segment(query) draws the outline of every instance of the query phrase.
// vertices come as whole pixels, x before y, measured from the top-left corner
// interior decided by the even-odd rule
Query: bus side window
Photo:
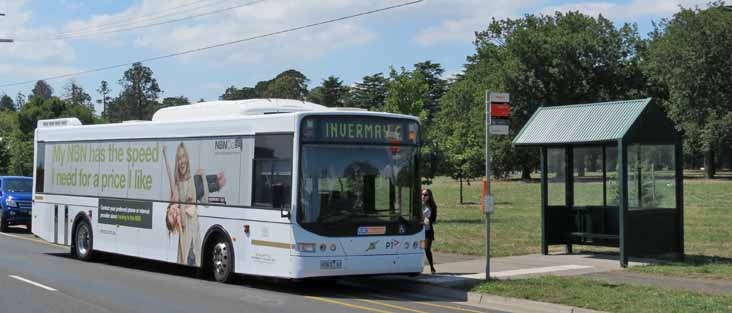
[[[40,193],[44,191],[45,159],[45,143],[39,142],[37,144],[36,168],[35,179],[35,192]]]
[[[291,207],[292,164],[293,134],[275,134],[271,135],[255,135],[255,150],[253,172],[252,201],[254,205],[275,208],[273,209],[287,208]]]

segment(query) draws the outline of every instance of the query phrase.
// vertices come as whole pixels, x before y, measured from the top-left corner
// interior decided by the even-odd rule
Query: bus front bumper
[[[383,275],[388,274],[404,274],[421,273],[423,269],[423,262],[424,253],[420,251],[420,253],[379,255],[328,257],[314,257],[293,256],[293,278],[301,278],[331,276]]]

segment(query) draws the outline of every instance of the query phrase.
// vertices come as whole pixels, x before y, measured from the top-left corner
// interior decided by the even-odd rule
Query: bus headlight
[[[316,244],[314,243],[297,243],[296,248],[297,246],[297,251],[303,252],[314,253],[316,249]]]
[[[9,207],[16,207],[17,204],[12,197],[8,197],[7,199],[6,197],[6,205]]]

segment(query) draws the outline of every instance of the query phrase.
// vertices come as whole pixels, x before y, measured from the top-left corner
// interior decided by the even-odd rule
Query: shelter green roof
[[[651,101],[651,98],[643,99],[572,105],[545,107],[540,107],[513,140],[513,145],[540,145],[593,143],[620,140],[630,129]]]

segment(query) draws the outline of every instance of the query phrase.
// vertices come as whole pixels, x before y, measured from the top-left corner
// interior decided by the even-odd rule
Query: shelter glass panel
[[[575,206],[601,206],[604,204],[603,179],[603,150],[601,146],[598,147],[577,147],[573,148],[574,184],[574,202]]]
[[[667,209],[676,207],[675,168],[675,153],[673,145],[647,145],[637,144],[635,145],[630,145],[628,151],[628,179],[629,209],[636,210],[659,208]]]
[[[606,199],[605,206],[619,206],[620,194],[620,190],[617,179],[619,170],[619,164],[617,161],[618,152],[617,147],[611,146],[607,146],[605,149],[605,169]]]
[[[548,180],[547,184],[548,192],[548,205],[553,206],[562,206],[566,205],[566,184],[565,186],[566,178],[566,153],[564,148],[547,148],[547,176]]]

